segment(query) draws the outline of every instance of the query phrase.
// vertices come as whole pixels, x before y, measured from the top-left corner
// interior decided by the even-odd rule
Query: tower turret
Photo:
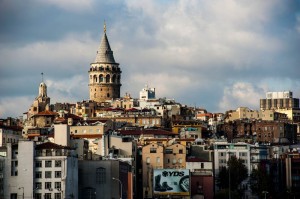
[[[104,34],[101,40],[100,45],[97,52],[95,62],[90,64],[89,77],[89,86],[90,100],[98,102],[103,102],[110,99],[115,98],[120,98],[121,76],[121,71],[119,67],[119,63],[116,63],[106,34],[106,24],[104,24]]]

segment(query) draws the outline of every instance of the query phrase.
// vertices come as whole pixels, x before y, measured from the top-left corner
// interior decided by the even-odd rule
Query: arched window
[[[108,73],[106,76],[106,83],[109,83],[110,81],[110,75]]]
[[[112,83],[117,83],[115,82],[116,80],[116,76],[114,74],[112,77]]]
[[[103,82],[104,81],[103,78],[103,74],[100,74],[99,78],[99,82]]]
[[[111,94],[107,93],[107,97],[110,97],[110,95]]]
[[[94,81],[92,82],[97,82],[97,77],[98,76],[94,75]]]
[[[118,76],[117,79],[117,83],[120,83],[120,76]]]

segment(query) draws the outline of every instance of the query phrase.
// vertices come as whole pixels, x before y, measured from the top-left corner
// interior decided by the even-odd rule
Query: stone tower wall
[[[121,71],[119,67],[119,64],[115,63],[111,64],[103,63],[93,63],[90,68],[89,75],[89,79],[90,99],[97,102],[101,102],[114,98],[120,98],[121,76]]]

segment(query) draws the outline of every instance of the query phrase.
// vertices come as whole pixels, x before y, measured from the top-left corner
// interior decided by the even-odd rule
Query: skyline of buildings
[[[82,69],[70,72],[76,77],[72,81],[59,84],[61,72],[57,70],[57,82],[50,80],[44,82],[44,71],[41,71],[42,81],[36,85],[38,91],[36,96],[23,112],[23,116],[18,118],[5,117],[0,119],[0,197],[7,199],[31,198],[40,199],[88,199],[113,198],[173,198],[212,198],[226,189],[236,195],[238,190],[242,196],[259,198],[263,192],[252,189],[253,181],[249,174],[262,167],[274,182],[273,188],[265,186],[263,190],[274,197],[291,196],[299,196],[299,165],[300,115],[299,98],[293,96],[293,90],[276,90],[272,93],[267,86],[236,79],[229,84],[223,84],[218,72],[218,65],[203,73],[194,68],[194,72],[187,75],[187,71],[182,70],[179,76],[172,74],[175,70],[169,68],[170,74],[164,68],[151,63],[149,59],[142,59],[137,62],[143,72],[141,76],[136,75],[134,68],[126,66],[122,61],[116,62],[113,52],[119,52],[123,45],[110,46],[104,21],[103,35],[94,60],[83,74]],[[231,177],[229,163],[233,156],[238,158],[246,168],[247,174],[237,188],[219,184],[219,171],[228,168]],[[198,93],[198,88],[210,85],[202,75],[212,73],[224,91],[222,99],[210,86],[213,93]],[[224,111],[212,112],[206,109],[205,103],[217,101]],[[249,104],[258,104],[259,110],[254,110],[234,100],[236,96],[253,102]],[[178,67],[182,63],[177,56],[166,56],[165,51],[161,52],[154,58],[171,57],[175,60],[168,60]],[[53,88],[59,88],[62,95],[51,103],[52,97],[49,92]],[[132,45],[128,49],[137,47],[138,52],[130,56],[135,61],[144,56],[139,47]],[[198,101],[197,96],[203,99],[200,107],[194,103],[184,104],[184,99]],[[0,100],[0,111],[14,109],[13,102],[5,104],[5,110]],[[194,51],[175,49],[177,55],[179,51],[184,55],[193,54]],[[140,86],[139,95],[132,97],[131,91]],[[112,29],[113,36],[117,35],[119,29]],[[264,90],[267,97],[257,97]],[[78,100],[87,93],[87,99]],[[183,67],[194,66],[186,62]],[[169,78],[174,79],[167,88]],[[146,81],[146,85],[142,88],[141,81]],[[152,80],[159,86],[152,86]],[[126,89],[130,88],[131,93],[124,89],[124,84]],[[76,97],[72,96],[73,91],[77,93]],[[78,58],[74,57],[74,62],[74,66]],[[203,62],[198,60],[200,65],[204,66]],[[198,77],[190,79],[194,74]],[[167,52],[174,52],[168,48]],[[231,106],[236,108],[225,109]]]

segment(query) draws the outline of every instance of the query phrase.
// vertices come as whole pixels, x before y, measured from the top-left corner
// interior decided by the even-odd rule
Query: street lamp
[[[120,199],[122,199],[122,181],[121,183],[120,179],[112,177],[114,178],[111,179],[118,181],[120,183],[121,189],[121,194]]]
[[[266,191],[261,192],[264,194],[264,198],[266,199],[266,195],[270,192]]]
[[[24,187],[19,187],[19,191],[21,188],[23,192],[22,195],[22,199],[24,199]]]

